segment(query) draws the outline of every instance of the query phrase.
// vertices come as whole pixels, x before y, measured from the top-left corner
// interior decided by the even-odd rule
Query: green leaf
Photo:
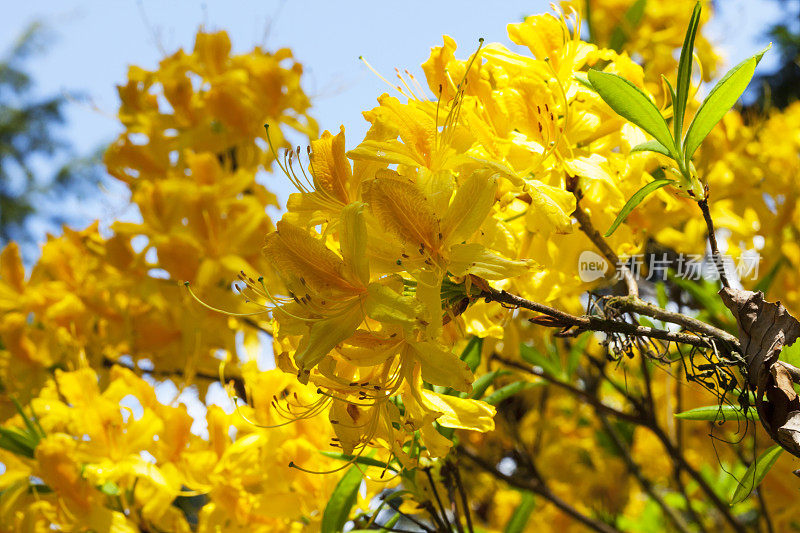
[[[461,354],[460,359],[466,362],[472,371],[474,372],[480,363],[481,359],[481,354],[483,343],[483,339],[474,335],[468,342]]]
[[[12,397],[12,401],[17,411],[21,416],[27,428],[30,435],[38,437],[38,432],[37,428],[34,424],[32,419],[28,417],[24,410],[22,406],[17,399]]]
[[[595,69],[590,69],[588,75],[589,80],[596,91],[601,97],[615,112],[643,129],[671,151],[673,157],[677,157],[677,151],[667,124],[660,112],[649,98],[637,87],[626,79],[614,74],[602,72]]]
[[[649,141],[639,144],[631,148],[630,152],[642,152],[646,151],[659,153],[668,157],[672,157],[672,155],[667,147],[658,141],[654,139]]]
[[[800,339],[799,341],[795,341],[792,345],[783,347],[779,356],[779,359],[794,366],[798,366],[800,363]]]
[[[401,516],[399,513],[395,514],[380,527],[380,529],[358,529],[350,530],[349,533],[375,533],[375,531],[383,532],[387,532],[392,531],[391,527],[392,528],[396,525],[399,520]]]
[[[609,238],[620,224],[625,221],[628,216],[648,195],[665,186],[673,183],[673,180],[665,179],[660,179],[649,183],[644,186],[631,197],[626,203],[604,236]]]
[[[587,73],[578,71],[573,74],[573,79],[585,87],[595,92],[595,90],[588,78]]]
[[[336,486],[325,508],[322,519],[321,528],[321,533],[338,533],[343,531],[344,527],[348,520],[349,515],[356,501],[357,494],[361,484],[362,478],[362,474],[358,467],[353,465],[345,474]]]
[[[684,420],[705,421],[730,420],[743,420],[745,416],[740,407],[729,405],[711,405],[695,408],[690,410],[674,414],[675,418]],[[749,409],[746,418],[752,420],[758,420],[758,415],[755,409]]]
[[[774,281],[780,268],[789,262],[786,258],[782,255],[765,276],[760,279],[752,291],[756,292],[760,291],[766,294]]]
[[[504,400],[516,394],[542,384],[544,382],[537,382],[517,381],[501,388],[495,391],[483,400],[487,403],[495,406]]]
[[[586,353],[586,348],[593,334],[590,332],[582,333],[571,346],[566,365],[566,373],[567,377],[571,377],[577,368],[581,357]]]
[[[520,346],[520,355],[523,360],[534,366],[539,366],[549,374],[554,377],[561,377],[563,372],[559,361],[549,358],[534,347],[523,343]]]
[[[783,450],[780,446],[776,445],[763,452],[748,468],[735,490],[731,498],[731,506],[746,499],[755,488],[759,486],[768,472],[772,467]]]
[[[764,50],[740,63],[728,72],[715,86],[700,106],[688,129],[684,142],[685,157],[687,162],[691,159],[694,153],[713,128],[733,106],[746,89],[755,72],[756,67],[765,53],[772,46],[770,45]]]
[[[461,393],[461,397],[465,398],[469,397],[473,399],[481,399],[490,385],[499,377],[512,374],[511,372],[506,370],[495,370],[493,371],[482,375],[473,382],[473,390],[469,395],[465,393]]]
[[[522,493],[522,497],[520,503],[504,529],[504,533],[520,533],[524,531],[535,506],[535,499],[532,493],[527,491]]]
[[[693,53],[695,38],[699,23],[701,8],[700,2],[696,2],[685,37],[679,61],[678,70],[676,98],[673,107],[673,120],[674,138],[677,142],[681,139],[683,124],[690,86],[693,60]]]
[[[36,439],[24,431],[14,427],[7,428],[5,427],[0,427],[0,447],[18,455],[22,455],[29,458],[33,458],[35,449],[39,439]]]
[[[662,74],[661,77],[664,83],[667,85],[671,99],[670,101],[674,111],[675,104],[677,99],[675,90],[670,82],[665,75]]]
[[[610,39],[608,48],[612,49],[617,52],[621,51],[624,45],[628,40],[631,30],[637,26],[643,17],[647,0],[636,0],[625,13],[621,21],[615,28]]]

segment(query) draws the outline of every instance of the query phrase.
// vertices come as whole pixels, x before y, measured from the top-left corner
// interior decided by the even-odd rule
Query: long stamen
[[[407,90],[409,94],[413,99],[420,100],[420,99],[411,88],[408,84],[405,79],[400,72],[399,68],[395,67],[396,77],[400,80],[402,84]]]
[[[184,284],[192,298],[204,307],[210,310],[230,316],[239,317],[244,317],[255,316],[268,313],[272,311],[271,309],[266,309],[259,311],[248,313],[241,313],[226,311],[212,306],[200,299],[192,290],[190,286],[190,282],[186,281]]]
[[[371,65],[363,56],[359,56],[359,60],[360,60],[380,79],[388,85],[393,89],[397,91],[402,95],[407,98],[409,98],[409,96],[405,94],[400,86],[395,85],[390,82],[374,68]]]
[[[422,100],[429,101],[426,95],[426,91],[418,81],[414,75],[405,68],[404,71],[411,81],[414,86],[418,90]]]

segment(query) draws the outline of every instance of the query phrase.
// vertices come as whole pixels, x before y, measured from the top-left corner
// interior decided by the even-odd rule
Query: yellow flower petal
[[[411,245],[426,249],[430,252],[438,250],[440,241],[438,221],[427,199],[413,183],[389,177],[378,177],[369,182],[365,183],[364,198],[369,204],[372,211],[386,229],[391,231],[403,240]]]
[[[368,297],[365,303],[366,312],[369,317],[377,321],[407,326],[420,325],[425,311],[420,302],[415,298],[398,294],[390,288],[378,283],[371,283],[368,288]]]
[[[450,256],[449,271],[456,276],[463,276],[469,273],[490,280],[496,280],[512,278],[524,274],[534,266],[531,260],[510,260],[486,250],[483,245],[475,243],[453,245],[450,250]]]
[[[457,355],[430,342],[409,343],[411,350],[421,366],[422,378],[429,383],[449,387],[462,392],[471,392],[474,377],[467,363],[459,359]]]
[[[323,190],[343,204],[349,203],[350,195],[348,190],[352,177],[352,171],[350,163],[345,155],[345,128],[341,125],[340,132],[334,137],[328,130],[324,131],[320,139],[311,142],[311,169],[317,190]]]
[[[365,285],[369,283],[370,275],[369,262],[366,254],[367,242],[367,228],[363,210],[365,205],[360,202],[354,202],[343,209],[341,213],[341,222],[339,226],[340,248],[345,264],[349,266],[356,278],[360,280]]]
[[[461,398],[454,396],[439,394],[433,391],[422,389],[422,395],[426,405],[430,409],[443,413],[436,421],[446,427],[486,432],[494,430],[495,426],[493,418],[496,412],[495,408],[487,403],[479,400]]]
[[[351,281],[345,278],[345,263],[320,240],[313,237],[306,231],[284,221],[277,223],[277,231],[267,236],[263,252],[274,268],[287,280],[300,280],[301,285],[307,284],[315,292],[322,293],[334,290],[352,292],[358,287]]]
[[[531,207],[528,211],[527,218],[529,230],[536,232],[544,230],[548,233],[552,232],[563,234],[572,232],[572,220],[571,215],[576,207],[576,199],[572,193],[563,189],[545,184],[536,180],[532,180],[528,182],[529,187],[526,189],[531,198]]]
[[[300,370],[310,370],[335,347],[354,333],[363,320],[361,305],[356,305],[338,316],[314,322],[310,328],[308,336],[304,338],[295,356],[295,362]]]
[[[497,189],[497,179],[482,172],[475,172],[460,185],[452,202],[445,213],[441,223],[442,232],[448,242],[455,244],[460,243],[473,235],[479,228],[490,211],[494,202]]]

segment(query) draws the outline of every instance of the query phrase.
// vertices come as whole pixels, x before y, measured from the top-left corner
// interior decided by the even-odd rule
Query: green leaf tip
[[[588,78],[593,88],[601,97],[616,113],[644,130],[669,149],[670,153],[677,155],[677,150],[667,124],[657,107],[644,92],[630,81],[618,75],[604,72],[591,68],[588,73]]]
[[[754,74],[756,67],[765,53],[770,49],[770,45],[760,52],[746,59],[727,72],[714,87],[702,103],[691,123],[685,136],[683,144],[686,162],[690,160],[699,146],[713,128],[733,106],[746,89]]]
[[[606,238],[611,236],[618,227],[639,204],[649,195],[659,189],[667,185],[674,183],[674,180],[666,179],[661,179],[650,182],[637,191],[626,203],[604,236]]]
[[[745,500],[754,489],[758,487],[783,451],[782,447],[775,445],[764,451],[748,468],[741,480],[738,484],[731,498],[731,505],[734,505]]]

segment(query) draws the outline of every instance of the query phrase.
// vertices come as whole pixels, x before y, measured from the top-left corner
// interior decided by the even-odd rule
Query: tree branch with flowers
[[[178,51],[152,71],[133,66],[119,91],[124,132],[105,154],[108,172],[129,186],[141,223],[116,222],[107,236],[95,226],[50,239],[28,275],[13,244],[0,254],[0,348],[3,394],[0,434],[0,529],[159,531],[523,531],[547,524],[558,530],[633,531],[785,530],[797,514],[786,489],[789,455],[800,456],[798,347],[800,296],[796,288],[797,239],[791,170],[800,170],[796,140],[779,132],[800,127],[798,106],[746,121],[733,107],[750,82],[763,51],[735,66],[700,100],[701,82],[710,80],[718,59],[700,30],[711,8],[688,0],[663,4],[638,0],[611,7],[602,2],[562,2],[562,8],[508,25],[509,39],[528,53],[484,41],[465,59],[456,59],[456,43],[447,35],[422,66],[424,80],[401,72],[364,116],[370,126],[365,138],[348,150],[344,131],[319,133],[301,84],[302,68],[286,50],[233,55],[227,34],[199,32],[192,52]],[[677,257],[707,250],[714,281],[701,281],[653,267],[644,280],[634,257],[670,256],[667,267],[680,267]],[[265,211],[277,201],[258,176],[274,166],[295,189],[276,224]],[[757,246],[767,272],[753,281],[726,268],[723,253],[742,253]],[[586,279],[580,257],[590,251],[607,269]],[[288,145],[288,131],[309,137],[308,150]],[[785,306],[764,296],[780,287]],[[585,15],[592,41],[580,38]]]

